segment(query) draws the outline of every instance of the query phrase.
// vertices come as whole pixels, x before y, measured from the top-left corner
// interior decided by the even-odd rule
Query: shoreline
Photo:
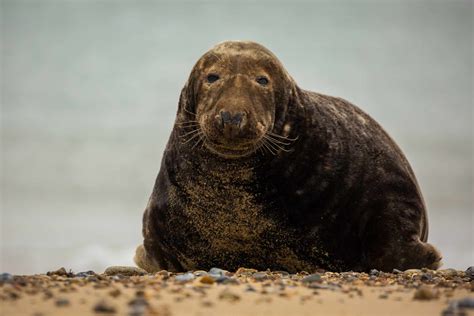
[[[293,275],[283,271],[258,271],[251,269],[241,268],[234,273],[216,268],[206,271],[196,271],[184,273],[172,273],[164,270],[150,275],[140,268],[128,267],[110,267],[101,275],[91,271],[77,273],[69,272],[63,268],[44,274],[21,276],[2,274],[0,278],[0,311],[5,315],[32,315],[36,316],[57,315],[167,315],[367,315],[474,315],[474,267],[462,272],[452,269],[440,270],[414,269],[389,273],[373,270],[369,273],[345,272],[341,273],[325,272],[310,274],[304,271]]]

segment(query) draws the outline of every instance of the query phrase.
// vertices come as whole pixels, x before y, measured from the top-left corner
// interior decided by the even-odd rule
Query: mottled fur
[[[160,171],[143,218],[144,244],[137,249],[136,264],[149,271],[164,269],[175,271],[210,268],[214,266],[233,270],[243,266],[261,269],[273,269],[290,271],[318,269],[365,271],[372,268],[389,271],[395,268],[402,269],[439,266],[440,254],[427,242],[428,226],[424,202],[414,174],[402,152],[382,128],[370,117],[357,107],[342,99],[300,89],[273,54],[259,44],[248,42],[225,42],[213,48],[197,62],[181,95],[176,121],[164,154]],[[248,121],[237,136],[219,129],[219,110],[229,109],[244,112]],[[263,136],[271,132],[286,144],[269,148],[262,143]],[[255,84],[254,78],[262,74],[270,78],[270,83],[264,87]],[[222,77],[217,84],[206,83],[205,78],[210,73],[217,73]],[[190,141],[189,137],[197,126],[199,135]]]

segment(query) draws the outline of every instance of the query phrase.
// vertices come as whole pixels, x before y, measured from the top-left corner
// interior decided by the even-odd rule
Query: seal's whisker
[[[198,125],[199,123],[198,121],[190,120],[192,121],[187,121],[179,123],[177,123],[175,124],[181,126],[188,125]]]
[[[261,145],[263,152],[264,154],[267,150],[270,154],[271,153],[262,141],[262,147]]]
[[[178,127],[183,130],[185,129],[194,128],[200,128],[200,125],[198,124],[188,124],[190,125],[186,125],[178,126]]]
[[[259,148],[259,143],[255,144],[252,144],[252,146],[253,152],[257,152]]]
[[[265,147],[266,145],[272,155],[276,156],[278,154],[276,150],[267,142],[265,143]]]
[[[255,151],[259,151],[262,155],[265,153],[263,149],[262,148],[262,142],[260,141],[261,142],[257,143],[258,144],[253,146],[256,148]]]
[[[179,123],[176,124],[181,125],[195,124],[199,124],[199,122],[195,121],[188,121],[187,122]]]
[[[281,145],[280,145],[277,143],[272,139],[265,136],[264,136],[265,138],[275,149],[280,150],[287,152],[289,152],[292,150],[286,149]]]
[[[207,138],[206,134],[203,132],[202,131],[201,137],[202,141],[201,146],[201,148],[204,148],[206,144]]]
[[[197,137],[201,136],[200,135],[200,133],[197,133],[193,135],[186,139],[184,139],[182,140],[182,144],[186,144],[190,142]]]
[[[295,141],[299,138],[298,136],[294,138],[287,137],[279,135],[275,133],[268,131],[267,134],[277,138],[289,141]]]
[[[191,148],[192,149],[193,149],[201,142],[203,142],[203,133],[201,134],[199,134],[199,138]]]
[[[201,128],[197,128],[195,129],[194,129],[180,136],[181,138],[185,138],[190,135],[194,134],[194,133],[202,131],[199,129]]]
[[[188,110],[184,107],[183,106],[183,110],[189,114],[195,116],[196,114]]]
[[[186,140],[182,142],[182,144],[186,144],[188,143],[197,137],[200,137],[200,134],[203,132],[199,131]]]
[[[277,146],[273,143],[267,139],[267,145],[273,149],[277,154],[279,150],[282,150],[282,148],[278,146]]]
[[[269,145],[265,139],[263,139],[262,142],[262,144],[264,147],[265,148],[273,155],[276,155],[276,152],[275,152],[271,149]]]
[[[264,137],[265,137],[273,142],[277,143],[281,145],[285,145],[286,146],[291,145],[291,142],[287,142],[277,139],[272,136],[267,134],[268,135],[264,135]]]

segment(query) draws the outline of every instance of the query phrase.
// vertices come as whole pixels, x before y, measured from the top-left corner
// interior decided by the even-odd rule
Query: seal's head
[[[188,81],[181,94],[180,105],[178,112],[178,122],[184,127],[188,128],[183,135],[187,140],[202,141],[205,147],[213,153],[226,158],[237,158],[247,156],[256,151],[272,130],[275,124],[284,117],[294,85],[293,81],[277,58],[267,49],[259,44],[253,42],[235,41],[228,41],[217,45],[201,57],[194,67]]]

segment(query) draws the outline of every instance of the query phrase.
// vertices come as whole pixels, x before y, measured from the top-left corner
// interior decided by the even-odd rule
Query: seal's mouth
[[[255,152],[258,148],[258,144],[250,143],[242,144],[238,146],[233,146],[218,144],[207,141],[204,144],[209,151],[222,157],[231,159],[242,158],[250,155]]]

